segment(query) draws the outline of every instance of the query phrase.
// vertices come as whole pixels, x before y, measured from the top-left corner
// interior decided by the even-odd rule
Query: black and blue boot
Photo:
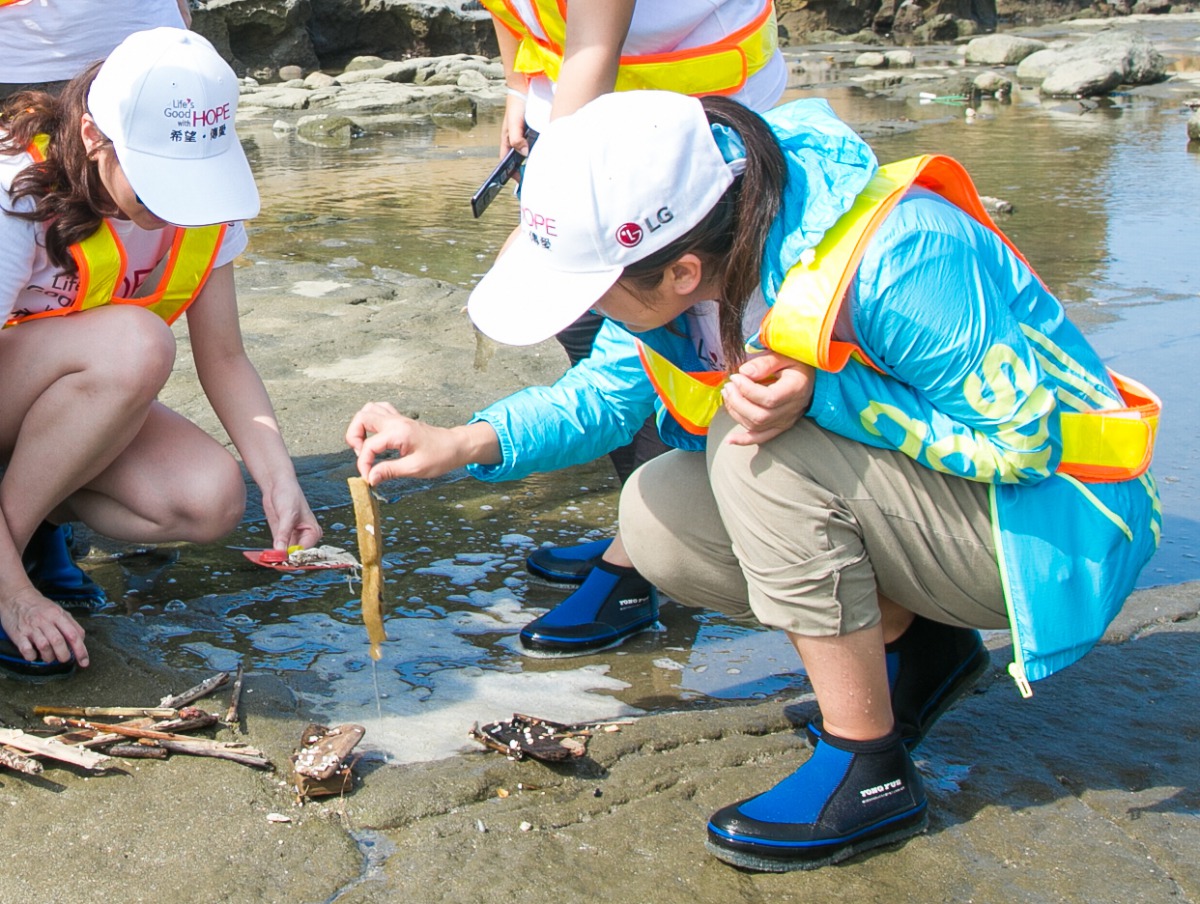
[[[843,860],[855,854],[918,834],[928,825],[927,800],[919,775],[897,731],[874,741],[849,741],[826,734],[821,737],[810,759],[789,777],[762,794],[721,809],[709,819],[706,848],[719,859],[745,869],[774,872],[816,868]]]
[[[990,666],[990,656],[978,631],[936,622],[917,615],[903,635],[885,646],[886,662],[895,726],[908,750],[914,750],[937,719],[974,685]],[[821,720],[818,716],[806,724],[807,737],[814,747],[821,734]]]
[[[658,616],[657,591],[635,569],[617,566],[601,561],[591,571],[581,586],[556,607],[527,625],[518,635],[525,652],[535,656],[568,656],[594,652],[616,646],[631,636],[656,624]]]
[[[103,608],[107,603],[105,592],[75,563],[71,550],[73,533],[70,525],[54,525],[43,521],[35,531],[26,547],[22,559],[27,574],[34,587],[45,597],[61,604],[64,608],[94,610]]]
[[[529,573],[550,582],[579,585],[583,583],[590,572],[602,559],[604,553],[612,543],[612,537],[566,547],[552,546],[541,547],[526,558],[526,568]]]
[[[66,677],[75,671],[76,665],[74,658],[67,662],[35,660],[26,660],[4,630],[0,627],[0,674],[14,675],[24,679],[45,679]]]

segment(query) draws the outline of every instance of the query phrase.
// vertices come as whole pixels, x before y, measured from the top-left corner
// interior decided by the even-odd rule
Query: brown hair
[[[768,231],[778,213],[787,175],[786,164],[779,142],[759,114],[728,98],[712,96],[700,99],[710,123],[728,126],[738,133],[746,150],[746,170],[733,183],[706,217],[689,232],[665,248],[625,268],[622,277],[639,289],[650,291],[661,282],[665,269],[682,255],[692,253],[718,275],[720,288],[719,317],[721,339],[727,367],[733,371],[745,358],[742,318],[747,302],[759,284],[761,260]]]
[[[46,248],[50,260],[68,273],[75,273],[76,266],[68,248],[94,233],[105,216],[115,215],[118,211],[100,179],[97,163],[88,157],[80,131],[81,118],[87,111],[87,93],[101,65],[98,61],[68,83],[57,97],[44,91],[23,91],[9,97],[0,108],[0,154],[15,155],[26,151],[38,134],[46,134],[50,139],[45,160],[26,167],[14,178],[10,191],[13,201],[29,196],[34,203],[33,211],[9,212],[13,216],[46,224]]]

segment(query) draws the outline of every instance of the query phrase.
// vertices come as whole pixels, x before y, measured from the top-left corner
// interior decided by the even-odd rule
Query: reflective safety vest
[[[116,296],[127,269],[126,251],[109,222],[103,219],[96,232],[69,248],[78,270],[78,288],[74,301],[68,306],[9,318],[7,326],[31,320],[70,314],[108,304],[130,304],[147,308],[171,324],[190,306],[206,282],[221,246],[227,226],[223,224],[192,228],[178,227],[156,288],[144,297],[127,298]],[[38,135],[29,150],[35,161],[44,162],[49,136]]]
[[[1028,262],[988,216],[965,169],[951,158],[926,154],[884,166],[818,245],[787,272],[773,305],[760,324],[759,341],[766,348],[828,372],[839,372],[851,357],[878,369],[857,345],[832,338],[842,304],[872,234],[912,185],[919,185],[940,195],[992,230],[1028,267]],[[1148,388],[1125,376],[1108,371],[1125,405],[1114,409],[1060,412],[1062,451],[1058,472],[1089,482],[1123,481],[1142,475],[1151,463],[1162,402]],[[702,436],[721,405],[721,390],[729,376],[722,372],[688,373],[639,341],[639,354],[646,372],[668,411],[688,431]]]
[[[681,50],[620,57],[615,90],[657,89],[692,95],[733,94],[742,88],[749,77],[761,70],[775,54],[779,42],[773,0],[766,0],[760,13],[748,24],[717,42]],[[482,5],[502,24],[520,39],[513,70],[531,75],[544,75],[557,83],[565,51],[567,0],[529,0],[542,34],[535,34],[521,17],[512,0],[481,0]]]

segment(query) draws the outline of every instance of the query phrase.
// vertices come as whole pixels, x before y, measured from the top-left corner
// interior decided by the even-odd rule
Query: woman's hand
[[[528,156],[530,148],[525,126],[525,116],[526,102],[524,94],[518,89],[509,87],[501,131],[500,158],[504,157],[510,149],[515,148],[523,155]]]
[[[356,454],[359,474],[374,487],[384,481],[401,477],[435,477],[471,463],[491,464],[500,461],[499,443],[492,426],[481,422],[450,428],[435,427],[402,415],[390,403],[372,402],[364,406],[353,419],[346,432],[346,441]],[[388,451],[399,452],[399,457],[380,460],[379,456]]]
[[[302,491],[296,481],[292,480],[280,484],[264,495],[263,502],[264,511],[272,533],[274,549],[286,550],[296,546],[311,548],[317,545],[323,537],[323,531],[312,512]]]
[[[815,369],[809,365],[773,352],[767,352],[743,363],[738,372],[732,375],[722,392],[725,407],[732,418],[746,429],[745,433],[732,433],[727,441],[736,445],[762,444],[790,428],[805,414],[812,400]]]
[[[69,662],[73,656],[80,667],[88,667],[89,659],[83,638],[85,632],[75,620],[57,604],[45,598],[31,586],[26,590],[19,591],[0,605],[0,623],[5,633],[26,660]]]

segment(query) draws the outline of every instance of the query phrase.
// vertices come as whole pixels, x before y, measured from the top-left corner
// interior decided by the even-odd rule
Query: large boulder
[[[273,80],[281,67],[292,65],[308,72],[321,66],[308,30],[312,14],[310,0],[209,0],[193,12],[192,28],[210,40],[239,76],[249,75],[261,80]]]
[[[1046,48],[1045,42],[1008,34],[992,34],[974,38],[965,47],[965,62],[984,65],[1014,65],[1036,52]]]
[[[443,0],[439,2],[419,2],[415,0],[307,0],[312,6],[312,18],[309,28],[313,44],[324,65],[338,67],[354,56],[372,54],[394,60],[414,56],[441,56],[458,53],[466,53],[495,57],[498,52],[491,15],[477,5],[461,0]]]

